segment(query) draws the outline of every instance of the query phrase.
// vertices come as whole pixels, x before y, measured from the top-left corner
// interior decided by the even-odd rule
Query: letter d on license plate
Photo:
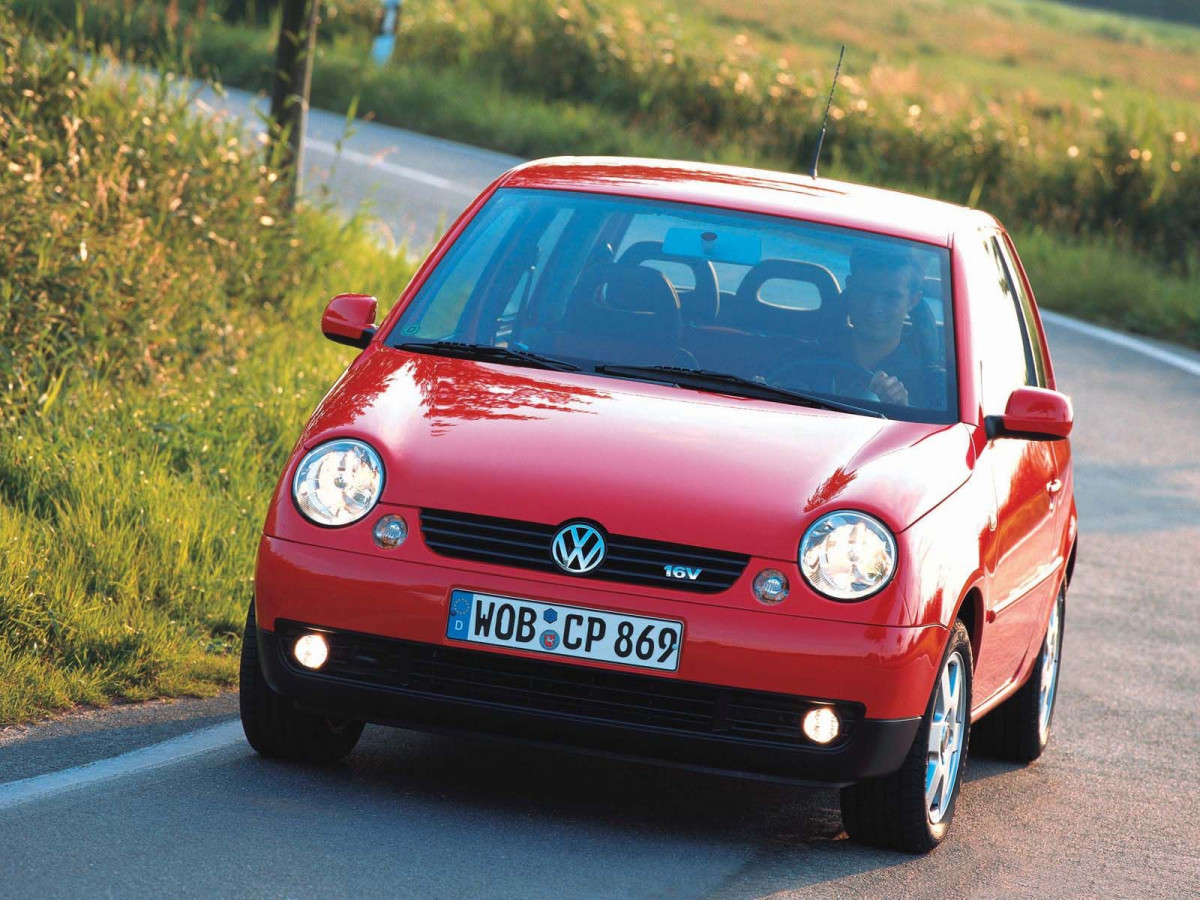
[[[447,637],[455,640],[529,650],[553,656],[573,657],[671,671],[678,668],[683,629],[682,622],[629,615],[458,590],[451,593]]]

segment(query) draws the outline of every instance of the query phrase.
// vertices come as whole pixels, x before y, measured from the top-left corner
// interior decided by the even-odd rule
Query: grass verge
[[[300,425],[348,356],[320,338],[316,323],[323,303],[334,290],[358,285],[397,295],[410,271],[405,257],[380,249],[361,222],[344,223],[320,211],[306,210],[290,225],[278,214],[275,176],[246,153],[234,132],[193,118],[167,93],[97,83],[67,50],[30,43],[0,9],[0,167],[0,546],[0,726],[80,703],[211,692],[235,680],[237,643],[245,613],[263,508]]]

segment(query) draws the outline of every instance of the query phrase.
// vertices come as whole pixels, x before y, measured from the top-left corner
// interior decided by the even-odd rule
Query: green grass
[[[1041,230],[1013,235],[1041,306],[1121,330],[1200,347],[1200,280],[1164,274],[1158,266],[1103,239],[1073,240]]]
[[[237,640],[250,596],[253,561],[266,502],[300,426],[349,356],[318,335],[322,304],[334,291],[361,287],[396,296],[410,272],[405,256],[381,249],[361,222],[342,223],[329,214],[307,209],[289,226],[278,211],[275,177],[241,146],[234,132],[195,119],[165,93],[100,84],[68,54],[23,39],[0,10],[0,142],[5,170],[0,188],[0,523],[0,725],[76,704],[211,692],[235,680]]]

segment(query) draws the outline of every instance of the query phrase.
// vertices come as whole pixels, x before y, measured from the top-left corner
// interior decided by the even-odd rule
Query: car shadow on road
[[[359,748],[339,770],[312,770],[332,790],[367,791],[373,799],[393,794],[398,809],[429,804],[474,821],[516,821],[557,841],[578,834],[618,833],[641,842],[718,847],[744,856],[746,861],[711,897],[748,897],[801,888],[890,867],[917,864],[921,858],[862,846],[848,840],[843,830],[836,791],[687,770],[566,750],[472,738],[459,738],[370,727]],[[968,773],[968,781],[997,777],[1020,767],[982,758]],[[487,829],[481,827],[479,840],[486,841]]]

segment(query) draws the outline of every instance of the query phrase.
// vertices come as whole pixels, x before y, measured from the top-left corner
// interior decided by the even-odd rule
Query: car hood
[[[974,458],[965,426],[906,423],[599,376],[549,371],[417,354],[376,346],[365,352],[338,381],[313,414],[301,440],[304,449],[337,436],[359,436],[379,449],[386,468],[383,502],[556,524],[580,517],[597,522],[610,532],[781,559],[794,559],[803,527],[827,510],[852,507],[875,514],[896,531],[903,530],[965,481]]]

